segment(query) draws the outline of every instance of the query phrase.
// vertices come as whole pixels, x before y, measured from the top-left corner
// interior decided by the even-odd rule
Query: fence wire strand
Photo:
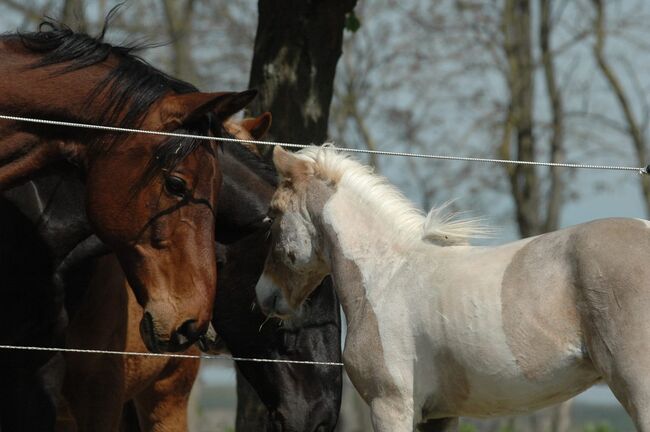
[[[623,171],[630,171],[645,175],[650,174],[650,165],[643,167],[578,163],[544,162],[461,156],[391,151],[362,149],[342,147],[335,147],[336,150],[345,152],[389,156],[408,157],[426,159],[458,161],[499,164],[557,167],[579,169]],[[288,148],[306,148],[312,145],[283,142],[279,142],[208,136],[127,128],[90,124],[5,115],[0,115],[0,119],[51,125],[110,131],[110,132],[133,133],[206,140],[215,140],[226,142],[244,143],[269,146],[280,146]]]
[[[447,155],[363,149],[340,147],[333,147],[338,151],[354,153],[427,159],[498,164],[557,167],[577,169],[603,170],[636,172],[642,175],[650,175],[650,165],[643,167],[578,163],[568,163],[529,161]],[[6,120],[58,126],[81,128],[123,133],[133,133],[204,140],[216,140],[224,142],[241,143],[270,146],[280,146],[288,148],[306,148],[312,146],[307,144],[240,139],[148,130],[52,120],[0,114],[0,119]],[[279,359],[247,358],[235,357],[227,355],[213,355],[203,354],[199,355],[172,353],[150,353],[102,350],[31,346],[0,345],[0,349],[28,351],[42,351],[95,354],[156,357],[192,359],[221,359],[246,362],[261,362],[329,366],[344,366],[339,362],[308,361]]]
[[[258,362],[277,363],[330,366],[343,366],[343,363],[335,362],[297,360],[235,357],[227,355],[215,355],[203,354],[199,355],[189,354],[167,353],[136,352],[105,350],[66,348],[54,347],[32,346],[0,345],[0,349],[24,351],[34,351],[57,352],[108,355],[138,356],[151,357],[179,358],[184,359],[217,359],[247,362]]]

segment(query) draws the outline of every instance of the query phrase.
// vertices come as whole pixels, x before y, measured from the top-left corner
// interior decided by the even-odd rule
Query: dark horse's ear
[[[252,90],[238,93],[233,92],[219,93],[203,93],[199,92],[171,95],[164,98],[160,112],[160,119],[164,130],[173,130],[212,111],[216,114],[219,121],[223,121],[246,106],[256,95],[258,91]]]
[[[265,112],[257,117],[246,118],[241,121],[241,126],[248,131],[254,140],[259,140],[266,135],[271,126],[272,122],[272,116],[270,112]]]

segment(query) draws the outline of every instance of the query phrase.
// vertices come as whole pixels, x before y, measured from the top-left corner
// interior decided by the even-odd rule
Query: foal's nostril
[[[191,319],[186,321],[178,328],[177,332],[192,341],[194,341],[200,337],[205,331],[198,326],[198,321],[194,319]]]

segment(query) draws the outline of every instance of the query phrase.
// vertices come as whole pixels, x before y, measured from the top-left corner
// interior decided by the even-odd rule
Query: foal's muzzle
[[[256,294],[258,303],[263,313],[269,316],[286,317],[292,315],[294,311],[289,305],[282,293],[279,287],[275,284],[271,278],[263,274],[256,285]]]

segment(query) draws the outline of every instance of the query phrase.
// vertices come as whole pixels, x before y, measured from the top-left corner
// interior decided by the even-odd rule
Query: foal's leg
[[[642,432],[650,432],[650,316],[647,312],[650,308],[650,291],[647,286],[650,279],[650,268],[639,268],[629,256],[640,256],[642,252],[631,247],[629,254],[609,255],[602,259],[594,252],[595,257],[590,261],[591,265],[580,270],[585,280],[585,285],[581,290],[582,299],[581,312],[583,324],[583,332],[588,353],[595,367],[634,421],[638,430]],[[624,237],[626,233],[621,232],[622,240],[634,246],[639,243]]]
[[[619,335],[618,340],[612,341],[595,340],[589,342],[589,351],[596,367],[602,373],[604,380],[632,418],[639,432],[650,432],[650,348],[647,343],[650,339],[650,332],[637,327],[637,331],[627,335]]]
[[[134,398],[140,424],[142,431],[151,432],[164,432],[173,431],[184,432],[188,430],[188,403],[191,389],[198,373],[200,361],[192,359],[170,359],[163,371],[157,379]],[[189,349],[189,353],[197,353]]]
[[[459,423],[458,418],[448,418],[444,419],[431,419],[418,425],[418,430],[421,432],[454,432],[458,430],[458,425]]]
[[[414,412],[412,402],[408,404],[405,400],[388,398],[376,398],[370,402],[371,418],[374,432],[412,432],[415,426],[414,421]]]

